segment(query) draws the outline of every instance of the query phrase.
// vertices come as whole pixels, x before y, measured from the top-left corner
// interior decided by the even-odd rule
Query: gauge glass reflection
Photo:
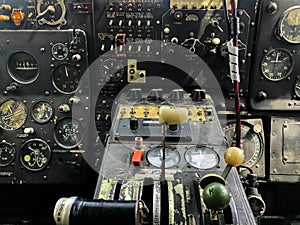
[[[49,102],[45,101],[39,101],[37,102],[36,102],[32,108],[32,109],[31,113],[32,117],[36,122],[41,124],[46,123],[52,119],[54,112],[54,110],[52,106]]]
[[[27,141],[23,144],[23,145],[20,152],[20,160],[23,166],[27,169],[33,171],[37,171],[41,170],[47,166],[50,160],[51,156],[51,150],[49,146],[44,140],[38,139],[32,139]]]
[[[39,72],[39,66],[37,61],[34,56],[27,52],[23,51],[18,51],[11,54],[8,59],[7,68],[8,72],[12,79],[20,83],[24,84],[28,84],[33,82],[38,78]]]
[[[293,44],[297,44],[300,43],[300,6],[296,6],[290,8],[284,12],[280,20],[279,25],[279,36],[281,37],[288,42]]]
[[[14,160],[15,158],[15,149],[12,144],[11,144],[7,142],[1,142],[0,145],[0,166],[2,167],[10,165]]]
[[[84,135],[83,126],[81,122],[79,120],[72,117],[66,117],[58,121],[55,128],[54,137],[56,141],[60,146],[64,148],[69,149],[76,147],[82,140]]]
[[[219,162],[219,158],[217,153],[212,149],[205,147],[192,147],[188,149],[185,154],[185,159],[186,161],[189,165],[198,169],[202,169],[204,170],[213,168],[217,166]]]
[[[149,150],[146,157],[148,162],[153,166],[159,168],[161,167],[162,161],[162,146],[158,146],[154,148]],[[179,163],[180,159],[180,155],[178,151],[175,149],[168,146],[167,146],[165,150],[166,155],[165,156],[165,168],[170,168],[175,166]]]
[[[25,105],[20,101],[11,99],[4,102],[0,105],[0,127],[5,130],[16,130],[22,127],[26,121],[27,117],[27,110]]]
[[[291,54],[288,50],[284,49],[273,49],[268,52],[267,52],[262,61],[261,66],[261,70],[264,76],[269,80],[274,81],[278,81],[283,79],[288,76],[291,72],[294,66],[294,62],[293,58]]]
[[[260,132],[254,131],[254,126],[249,123],[245,122],[242,122],[241,133],[241,147],[244,151],[245,159],[243,165],[247,166],[252,167],[257,163],[260,158],[262,154],[263,148],[263,143],[262,138]],[[228,146],[235,146],[235,123],[233,122],[227,124],[225,130],[225,135],[227,140]]]
[[[65,94],[69,94],[73,93],[77,90],[78,86],[81,76],[81,72],[79,69],[72,65],[68,63],[63,63],[58,66],[53,70],[52,75],[52,81],[55,88],[60,92]]]

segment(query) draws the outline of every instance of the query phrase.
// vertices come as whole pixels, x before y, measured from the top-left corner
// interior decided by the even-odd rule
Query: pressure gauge
[[[106,59],[100,66],[100,76],[106,80],[104,81],[108,81],[111,79],[116,80],[114,81],[119,80],[123,77],[124,71],[123,65],[115,59]]]
[[[45,101],[39,101],[37,102],[36,102],[32,108],[32,109],[31,113],[32,117],[36,122],[41,124],[46,123],[52,119],[54,112],[54,110],[52,106],[49,102]]]
[[[186,161],[189,165],[198,169],[203,169],[201,170],[209,169],[213,168],[217,166],[219,162],[219,157],[217,153],[212,149],[204,146],[199,146],[195,147],[192,147],[187,150],[185,154],[185,159]]]
[[[52,26],[61,25],[65,25],[67,22],[65,18],[66,12],[66,7],[64,1],[65,0],[38,0],[37,3],[37,17],[36,17],[39,24],[39,25],[43,25],[46,24]]]
[[[250,166],[248,167],[253,167],[259,160],[262,155],[263,151],[263,145],[264,145],[261,132],[262,132],[262,128],[260,124],[253,125],[247,122],[243,121],[242,120],[241,137],[241,148],[244,150],[245,158],[243,165]],[[235,122],[229,122],[226,126],[225,131],[225,135],[227,140],[228,146],[235,146],[235,134],[236,136],[235,129]]]
[[[26,141],[21,148],[20,153],[20,160],[23,166],[27,169],[33,171],[37,171],[41,170],[47,166],[50,160],[51,156],[51,150],[49,146],[44,140],[38,139],[31,139],[27,141]]]
[[[22,84],[29,84],[33,82],[38,78],[39,72],[39,66],[37,61],[33,55],[27,52],[23,51],[18,51],[13,53],[9,56],[7,64],[7,68],[8,72],[12,79]]]
[[[261,70],[264,76],[269,80],[274,81],[278,81],[283,79],[289,75],[292,71],[294,66],[294,62],[293,58],[291,54],[288,50],[284,49],[278,49],[280,48],[276,49],[273,49],[268,52],[267,52],[262,61],[261,66]]]
[[[294,87],[294,92],[297,98],[300,98],[300,80],[297,80]]]
[[[52,56],[57,60],[63,60],[67,58],[69,52],[68,48],[65,44],[61,43],[54,43],[56,44],[52,45],[51,50]]]
[[[162,146],[158,146],[153,148],[148,151],[146,156],[147,160],[151,165],[155,167],[160,168],[162,163],[162,155],[163,153]],[[165,168],[170,168],[175,166],[179,163],[180,159],[180,155],[178,151],[176,149],[169,146],[167,146],[165,150]]]
[[[27,117],[27,110],[25,104],[20,101],[11,99],[4,102],[0,105],[0,127],[5,130],[16,130],[22,127],[26,121]]]
[[[66,117],[60,120],[59,120],[55,127],[54,136],[55,139],[58,144],[62,147],[66,149],[70,149],[75,147],[79,145],[79,144],[82,140],[84,136],[84,131],[82,123],[77,119],[72,117]]]
[[[290,8],[285,11],[281,17],[279,23],[279,37],[284,39],[286,41],[293,44],[297,44],[300,43],[300,7],[299,5]]]
[[[52,82],[55,88],[60,92],[66,94],[70,94],[76,92],[81,76],[82,75],[80,70],[76,67],[69,63],[63,63],[59,65],[52,71]]]
[[[9,143],[4,141],[0,143],[0,167],[8,166],[9,165],[14,161],[15,157],[15,149],[12,144]]]

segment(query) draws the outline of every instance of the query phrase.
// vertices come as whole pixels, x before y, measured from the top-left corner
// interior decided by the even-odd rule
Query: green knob
[[[204,188],[203,193],[203,200],[207,208],[214,210],[221,210],[227,207],[230,201],[231,195],[228,189],[222,184],[215,182],[209,184]]]

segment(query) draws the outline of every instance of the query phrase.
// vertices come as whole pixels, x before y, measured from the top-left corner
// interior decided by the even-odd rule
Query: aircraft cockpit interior
[[[101,224],[124,225],[300,225],[300,0],[57,0],[0,0],[0,212],[0,225],[96,225]]]

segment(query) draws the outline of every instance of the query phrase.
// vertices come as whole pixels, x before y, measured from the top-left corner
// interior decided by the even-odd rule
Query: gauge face
[[[261,68],[263,75],[268,79],[272,81],[278,81],[283,79],[288,76],[291,72],[294,66],[294,61],[292,56],[290,52],[284,49],[273,49],[267,53],[264,57],[262,61]]]
[[[69,94],[73,93],[77,90],[79,82],[81,77],[81,73],[79,69],[78,69],[74,66],[68,63],[63,63],[55,68],[52,73],[52,79],[54,87],[60,92],[65,94]]]
[[[153,166],[159,168],[161,167],[162,159],[162,146],[158,146],[148,151],[146,157],[149,163]],[[177,150],[167,146],[165,150],[166,154],[165,159],[165,168],[170,168],[175,166],[179,163],[180,159],[180,155]]]
[[[62,119],[56,124],[55,130],[54,137],[58,144],[62,147],[68,149],[76,147],[82,140],[84,135],[83,132],[83,126],[81,122],[77,119],[71,117],[67,117]]]
[[[122,64],[115,59],[106,59],[100,66],[100,73],[101,77],[105,78],[105,81],[109,81],[111,79],[115,80],[119,80],[122,79],[124,73],[124,69]]]
[[[65,25],[67,22],[65,18],[66,10],[65,3],[64,5],[64,0],[38,0],[37,5],[37,20],[40,25],[42,25],[46,24],[51,26],[60,25]]]
[[[263,144],[262,137],[260,133],[261,129],[260,125],[256,125],[254,126],[248,123],[244,122],[242,123],[241,136],[241,147],[244,151],[245,159],[243,165],[245,165],[249,167],[253,167],[258,161],[260,158],[262,154],[263,148]],[[235,133],[235,123],[228,123],[226,126],[225,131],[225,135],[227,140],[228,146],[235,146],[235,139],[234,141]]]
[[[300,6],[298,6],[290,8],[284,12],[280,20],[279,25],[279,36],[285,40],[290,43],[296,44],[300,43]]]
[[[16,130],[22,127],[26,121],[27,117],[27,111],[26,107],[22,102],[15,100],[10,100],[3,102],[0,106],[0,127],[5,130]]]
[[[8,72],[12,79],[20,83],[24,84],[28,84],[33,82],[38,78],[39,72],[39,66],[37,61],[34,56],[27,52],[22,51],[18,51],[13,53],[9,56],[7,64],[7,68]]]
[[[61,43],[56,43],[52,46],[51,50],[52,56],[57,60],[62,60],[66,59],[66,56],[67,58],[69,52],[68,48],[65,44]]]
[[[294,91],[297,98],[300,98],[300,80],[299,80],[297,81],[296,82],[294,87]]]
[[[31,114],[33,119],[38,123],[42,123],[40,124],[46,123],[52,119],[54,112],[54,110],[52,106],[49,102],[45,101],[37,101],[32,108]]]
[[[7,166],[11,164],[14,160],[15,156],[15,149],[12,145],[12,144],[5,142],[1,142],[0,145],[0,166]]]
[[[20,160],[23,166],[29,170],[33,171],[37,171],[41,170],[47,166],[50,160],[51,156],[51,150],[48,144],[44,141],[40,139],[33,139],[26,141],[23,145],[21,149],[20,156]]]
[[[213,168],[217,166],[219,162],[219,157],[217,153],[212,149],[205,147],[192,147],[188,149],[185,154],[185,159],[189,165],[196,168],[206,170],[204,169],[209,169]]]

